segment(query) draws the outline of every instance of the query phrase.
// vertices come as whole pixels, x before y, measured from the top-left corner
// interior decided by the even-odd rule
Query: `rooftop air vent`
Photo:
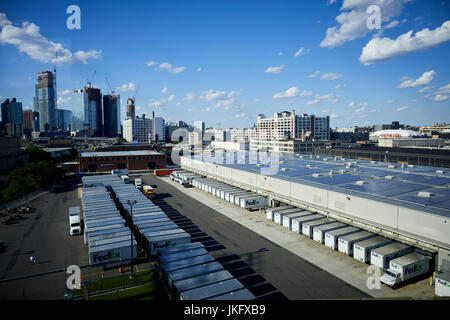
[[[358,181],[356,181],[356,185],[357,185],[361,186],[367,183],[366,181],[360,180]]]
[[[313,173],[315,174],[311,175],[315,178],[319,178],[321,176],[317,173]]]
[[[429,198],[433,196],[433,193],[424,191],[420,191],[419,193],[418,191],[418,197],[427,198]]]
[[[372,161],[369,163],[374,164],[378,163],[376,162],[378,161]]]
[[[281,172],[282,170],[284,172],[290,170],[287,168],[281,168]]]
[[[388,168],[395,168],[397,166],[393,165],[388,165]]]
[[[384,177],[386,178],[384,179],[390,180],[394,179],[394,176],[389,175]]]
[[[340,169],[339,172],[340,174],[344,174],[346,171],[344,169]]]
[[[436,170],[436,174],[444,174],[444,171],[442,170]]]
[[[312,165],[306,165],[306,168],[312,168]]]
[[[414,168],[416,166],[412,165],[407,165],[408,168]]]

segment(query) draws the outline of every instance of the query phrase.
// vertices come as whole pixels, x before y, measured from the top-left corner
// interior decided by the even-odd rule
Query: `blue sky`
[[[52,69],[54,53],[58,50],[62,61],[57,65],[59,99],[58,108],[72,109],[76,113],[82,112],[70,99],[69,90],[82,88],[96,71],[93,85],[109,93],[105,77],[121,96],[123,118],[127,98],[136,94],[137,113],[150,115],[152,110],[169,121],[183,120],[190,123],[199,119],[205,121],[208,127],[252,127],[259,112],[271,117],[275,112],[294,109],[299,113],[331,115],[331,127],[343,127],[389,123],[394,120],[414,125],[450,122],[450,40],[450,1],[399,0],[227,1],[38,1],[7,1],[0,2],[0,73],[0,99],[15,97],[27,108],[31,108],[37,72]],[[73,3],[81,8],[81,30],[69,30],[66,26],[66,8]],[[380,8],[381,30],[368,30],[366,8],[373,3]]]

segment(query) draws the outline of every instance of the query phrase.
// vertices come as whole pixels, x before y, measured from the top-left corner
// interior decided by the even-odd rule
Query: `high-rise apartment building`
[[[45,71],[38,73],[38,83],[35,87],[35,94],[33,104],[34,111],[39,113],[39,131],[48,131],[57,129],[57,118],[56,103],[57,99],[56,90],[56,78],[54,73],[50,71]]]
[[[138,117],[125,119],[122,124],[123,126],[123,137],[131,143],[148,143],[152,142],[153,130],[153,118],[146,118],[144,113],[141,118]],[[160,117],[155,117],[155,127],[156,131],[155,134],[158,141],[164,141],[165,137],[164,119]]]
[[[321,117],[317,117],[314,115],[310,115],[304,114],[296,115],[294,109],[292,112],[284,111],[280,113],[276,113],[273,118],[267,118],[261,114],[257,117],[257,129],[256,140],[274,140],[297,139],[302,139],[329,140],[330,136],[330,120],[329,116]]]
[[[1,105],[1,110],[2,122],[4,129],[9,136],[21,136],[23,133],[23,119],[22,104],[21,102],[17,102],[16,98],[12,98],[12,100],[6,99]]]
[[[103,98],[104,123],[104,137],[116,137],[121,135],[120,114],[120,94],[111,94],[109,95],[104,95]]]

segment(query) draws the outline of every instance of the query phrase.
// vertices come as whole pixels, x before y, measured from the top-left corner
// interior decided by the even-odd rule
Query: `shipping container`
[[[339,237],[338,242],[338,251],[350,256],[353,256],[353,244],[368,239],[373,238],[377,235],[367,231],[362,231],[355,233],[351,234],[342,236]]]
[[[325,232],[325,240],[324,244],[328,247],[334,250],[337,250],[338,246],[338,237],[354,233],[361,231],[361,229],[355,227],[349,226],[348,227],[342,228],[337,229]]]
[[[203,287],[223,281],[234,279],[233,275],[229,271],[225,270],[217,271],[201,275],[191,278],[177,281],[173,282],[172,291],[172,297],[177,300],[180,298],[180,294],[187,291]]]
[[[211,255],[207,254],[208,255],[204,255],[193,257],[188,258],[167,263],[163,264],[160,265],[160,269],[162,278],[165,283],[168,278],[168,273],[178,270],[180,270],[188,267],[192,267],[208,263],[215,261],[215,260]]]
[[[128,227],[124,226],[123,227],[101,230],[89,233],[88,238],[87,236],[87,241],[92,238],[90,237],[96,237],[98,236],[111,234],[123,232],[130,232],[130,230]],[[87,244],[86,242],[85,244]]]
[[[390,260],[394,259],[400,256],[404,255],[413,251],[413,247],[398,242],[394,242],[385,246],[380,247],[372,250],[371,253],[370,263],[384,270],[388,268]]]
[[[238,280],[234,279],[230,279],[225,281],[194,289],[183,292],[180,295],[180,300],[202,300],[225,294],[229,292],[238,290],[243,288],[243,286]]]
[[[226,201],[228,201],[227,199],[227,195],[228,195],[233,192],[239,192],[243,190],[236,187],[232,188],[234,189],[225,190],[221,190],[220,193],[220,198]]]
[[[237,195],[233,198],[235,199],[234,204],[238,206],[240,206],[240,203],[242,199],[246,199],[254,197],[258,195],[259,194],[257,194],[253,192],[243,195]]]
[[[199,248],[185,249],[182,251],[170,253],[162,255],[158,255],[157,262],[162,263],[166,263],[184,259],[201,255],[208,254],[210,253],[203,247],[204,248]]]
[[[194,266],[187,266],[183,268],[172,271],[166,272],[165,277],[165,284],[171,292],[172,285],[174,281],[182,280],[187,279],[200,275],[209,273],[215,271],[224,270],[223,266],[217,261],[212,262],[204,263]]]
[[[130,237],[131,232],[129,229],[124,231],[119,232],[115,232],[104,234],[99,235],[95,236],[90,235],[88,241],[89,245],[90,245],[91,242],[96,241],[107,239],[120,237],[122,236],[126,236]]]
[[[445,271],[447,272],[436,272],[435,279],[435,294],[440,297],[450,297],[450,271]]]
[[[104,239],[96,240],[89,239],[89,240],[88,244],[89,248],[97,246],[100,246],[108,244],[126,241],[131,241],[131,230],[128,234],[114,237]],[[134,237],[133,235],[133,240],[135,240]]]
[[[393,240],[381,236],[377,236],[360,242],[353,243],[353,257],[361,262],[370,263],[371,251],[382,246],[390,244],[394,241]]]
[[[325,233],[328,231],[336,230],[337,229],[346,227],[349,225],[339,222],[334,222],[329,224],[318,226],[316,226],[313,231],[313,240],[317,241],[323,244],[324,244],[325,240]]]
[[[302,225],[302,234],[312,239],[313,237],[313,231],[315,227],[323,225],[328,225],[334,222],[335,222],[335,220],[326,218],[322,219],[304,222]]]
[[[229,301],[236,300],[253,300],[257,298],[246,288],[242,289],[226,293],[221,295],[206,299],[207,300],[231,300]]]
[[[89,261],[90,265],[107,264],[114,262],[121,262],[128,263],[130,258],[137,258],[137,245],[136,241],[133,241],[133,247],[131,247],[130,240],[126,241],[99,246],[89,248]]]
[[[291,230],[297,233],[301,233],[302,231],[302,224],[305,222],[322,219],[326,217],[325,216],[318,214],[311,214],[313,215],[308,215],[295,218],[292,219],[292,226]]]

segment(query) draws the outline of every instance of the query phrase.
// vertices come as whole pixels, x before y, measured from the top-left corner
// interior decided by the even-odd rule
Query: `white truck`
[[[380,281],[391,287],[395,289],[406,281],[428,272],[429,270],[429,258],[416,252],[412,252],[403,256],[390,260],[389,267],[386,271],[384,275],[380,279]]]
[[[128,176],[126,175],[121,175],[120,177],[125,184],[131,183],[130,182],[130,180]]]
[[[134,181],[135,187],[140,190],[142,189],[142,179],[140,178],[135,178]]]
[[[80,215],[72,215],[70,216],[69,217],[70,235],[76,235],[81,234],[81,226]]]

